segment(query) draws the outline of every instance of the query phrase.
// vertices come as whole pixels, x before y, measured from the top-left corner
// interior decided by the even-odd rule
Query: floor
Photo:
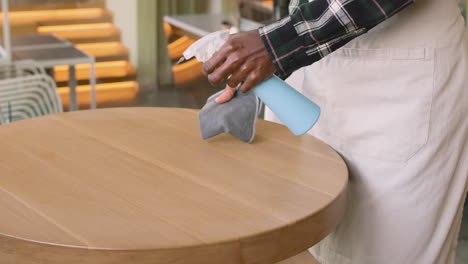
[[[213,87],[204,79],[200,79],[195,82],[173,86],[165,86],[155,89],[151,87],[142,87],[142,91],[138,97],[135,103],[138,106],[147,106],[170,107],[179,107],[199,109],[205,104],[208,97],[221,89],[221,87]]]
[[[138,106],[181,107],[199,109],[205,104],[207,98],[212,94],[220,90],[223,86],[216,87],[212,87],[206,80],[202,79],[190,84],[164,87],[157,89],[143,87],[143,91],[138,97],[134,105]],[[468,200],[466,200],[464,208],[464,215],[458,244],[457,253],[456,264],[468,264]]]

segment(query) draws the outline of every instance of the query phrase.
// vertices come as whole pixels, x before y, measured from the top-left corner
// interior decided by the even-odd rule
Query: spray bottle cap
[[[220,30],[222,31],[217,31],[209,34],[200,39],[191,45],[183,54],[184,58],[187,60],[193,58],[191,57],[196,57],[199,62],[204,62],[210,59],[216,51],[218,51],[228,38],[229,34],[229,30]]]

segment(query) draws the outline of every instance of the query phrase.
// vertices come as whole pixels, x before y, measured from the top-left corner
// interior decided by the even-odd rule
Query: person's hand
[[[208,77],[209,82],[216,86],[229,77],[226,89],[224,93],[216,99],[216,103],[223,103],[230,100],[235,93],[235,88],[241,83],[240,91],[245,93],[257,85],[270,77],[275,71],[275,67],[265,47],[258,30],[254,30],[231,35],[224,45],[214,54],[212,58],[205,63],[203,68],[204,72]]]
[[[237,88],[235,87],[231,87],[228,85],[227,84],[224,91],[222,94],[215,98],[215,102],[218,104],[222,104],[226,102],[227,102],[233,98],[236,92]]]

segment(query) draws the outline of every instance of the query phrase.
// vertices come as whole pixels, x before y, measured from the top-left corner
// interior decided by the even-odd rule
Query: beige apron
[[[447,264],[454,263],[457,238],[461,222],[463,203],[467,189],[468,162],[468,39],[456,0],[419,0],[413,5],[314,65],[296,71],[288,80],[290,84],[320,105],[322,109],[322,117],[310,133],[326,142],[339,152],[347,163],[350,171],[349,206],[344,221],[335,232],[311,250],[322,264]],[[274,115],[267,109],[265,118],[276,121]]]

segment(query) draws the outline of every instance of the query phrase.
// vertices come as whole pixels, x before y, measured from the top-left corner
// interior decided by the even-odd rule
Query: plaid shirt
[[[289,7],[289,16],[277,22],[259,29],[262,39],[276,67],[276,75],[284,79],[297,69],[312,64],[343,46],[351,40],[365,33],[378,24],[387,19],[415,1],[416,0],[291,0]]]

